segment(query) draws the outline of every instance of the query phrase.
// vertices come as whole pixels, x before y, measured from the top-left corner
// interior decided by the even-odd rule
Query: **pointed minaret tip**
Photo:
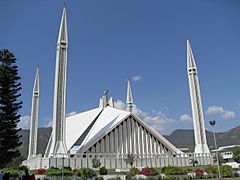
[[[34,84],[34,88],[33,89],[34,93],[32,94],[37,95],[39,94],[39,65],[38,65],[36,70],[36,74]]]
[[[187,66],[189,71],[189,68],[193,68],[197,69],[195,61],[192,50],[189,39],[187,39]]]
[[[127,87],[127,93],[126,106],[126,110],[130,112],[132,112],[133,108],[133,98],[131,88],[130,80],[128,80]]]
[[[67,47],[68,39],[67,28],[67,24],[66,9],[66,5],[64,2],[64,6],[62,14],[61,23],[59,32],[58,41],[57,43],[60,44],[61,42],[64,46],[64,43]]]

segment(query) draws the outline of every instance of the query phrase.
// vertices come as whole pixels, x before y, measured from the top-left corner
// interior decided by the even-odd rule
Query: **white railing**
[[[73,169],[78,169],[83,167],[87,167],[92,168],[92,158],[96,158],[100,160],[102,166],[104,166],[109,169],[127,169],[128,165],[126,164],[127,154],[110,154],[112,153],[104,154],[96,153],[98,154],[90,153],[87,154],[77,154],[73,157],[69,158],[44,158],[39,155],[23,162],[23,166],[24,165],[28,166],[31,170],[43,168],[47,169],[53,167],[60,168],[69,166]],[[207,165],[212,164],[212,154],[179,154],[175,155],[165,154],[133,154],[134,160],[133,167],[154,167],[177,166],[192,166],[191,161],[193,159],[197,161],[199,165]]]

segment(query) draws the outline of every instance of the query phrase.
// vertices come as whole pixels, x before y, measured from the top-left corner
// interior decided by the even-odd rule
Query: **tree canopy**
[[[20,151],[16,148],[21,145],[20,139],[21,137],[18,133],[21,129],[16,125],[20,120],[20,116],[19,111],[22,107],[22,103],[19,99],[21,95],[20,93],[21,87],[20,78],[18,74],[18,68],[16,64],[16,59],[14,55],[8,49],[0,50],[0,158],[0,168],[5,166],[11,162],[15,158],[20,156]]]

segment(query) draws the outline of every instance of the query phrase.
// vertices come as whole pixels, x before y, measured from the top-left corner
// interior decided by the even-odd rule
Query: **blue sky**
[[[67,92],[67,113],[81,112],[98,106],[98,101],[104,89],[108,88],[111,96],[117,101],[117,105],[121,107],[126,97],[126,79],[135,77],[135,81],[132,80],[132,88],[136,110],[144,120],[163,134],[170,134],[174,129],[183,128],[192,128],[191,111],[186,65],[186,38],[189,37],[198,68],[199,74],[206,128],[210,128],[206,121],[213,119],[217,120],[216,131],[222,131],[227,130],[240,124],[240,25],[239,21],[240,15],[240,2],[236,0],[203,0],[199,1],[185,0],[133,0],[129,1],[93,0],[85,1],[71,0],[67,2],[67,14],[69,41]],[[52,116],[56,44],[64,1],[54,0],[21,0],[0,0],[0,15],[1,19],[0,30],[1,37],[0,48],[8,48],[14,53],[18,60],[19,72],[22,79],[22,99],[24,103],[21,113],[22,117],[21,127],[27,128],[31,107],[32,88],[37,64],[40,64],[40,126],[47,126]]]

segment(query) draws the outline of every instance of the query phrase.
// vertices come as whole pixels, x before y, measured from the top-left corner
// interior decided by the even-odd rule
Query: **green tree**
[[[131,166],[132,169],[133,165],[133,164],[135,160],[135,158],[133,154],[128,153],[127,155],[127,159],[126,157],[125,162]]]
[[[101,165],[101,164],[100,160],[95,157],[92,159],[92,167],[95,168],[95,169],[100,167]]]
[[[188,163],[192,164],[193,168],[194,167],[198,164],[198,161],[194,159],[190,159],[190,162]]]
[[[240,163],[240,147],[236,146],[235,146],[232,151],[233,153],[233,159],[235,162]]]
[[[20,156],[20,151],[16,148],[21,145],[20,139],[21,137],[18,133],[21,129],[17,127],[17,123],[20,121],[20,117],[19,113],[18,113],[22,106],[22,101],[18,100],[21,95],[19,92],[21,89],[20,77],[18,75],[18,68],[16,64],[16,59],[12,53],[6,49],[2,49],[4,50],[0,50],[0,158],[0,169],[8,164],[15,158]]]

